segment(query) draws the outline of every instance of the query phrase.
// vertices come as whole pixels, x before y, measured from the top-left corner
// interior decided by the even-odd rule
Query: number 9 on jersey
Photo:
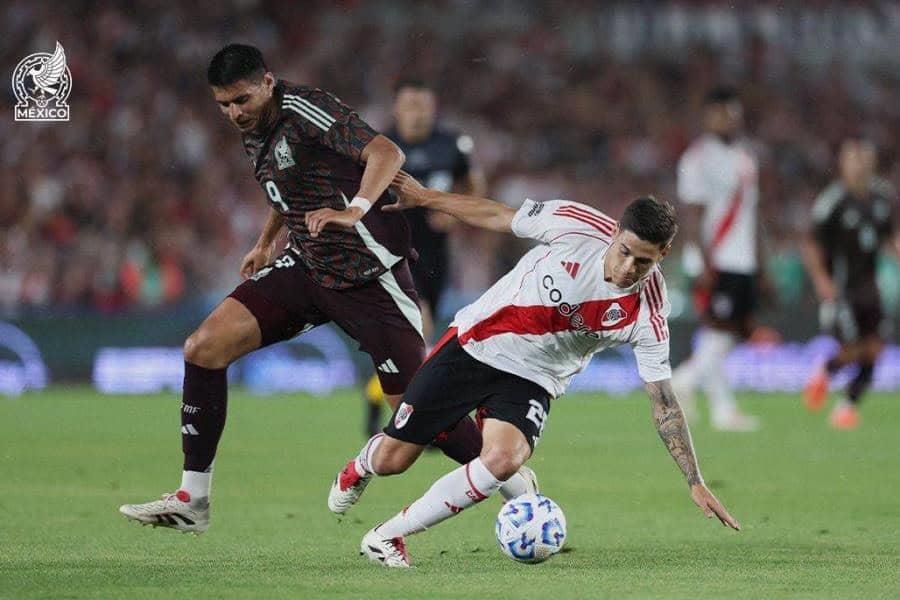
[[[282,198],[276,184],[272,181],[266,181],[265,188],[271,202],[283,213],[288,213],[288,207]]]

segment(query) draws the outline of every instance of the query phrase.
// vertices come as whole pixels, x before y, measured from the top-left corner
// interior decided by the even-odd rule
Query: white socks
[[[354,460],[354,464],[357,474],[361,477],[365,477],[377,474],[371,466],[371,459],[375,451],[382,442],[384,438],[384,433],[378,433],[370,438],[366,444],[364,445],[356,459]]]
[[[460,512],[466,508],[489,497],[499,489],[503,482],[496,479],[484,465],[479,457],[469,463],[460,467],[437,480],[424,495],[398,514],[377,528],[380,535],[389,538],[404,536],[419,532],[435,525]]]
[[[737,409],[736,401],[725,372],[725,359],[736,344],[735,335],[729,332],[711,329],[705,329],[702,334],[696,357],[701,366],[701,385],[706,393],[710,406],[711,417],[714,421],[725,418],[735,413]]]
[[[210,494],[213,467],[212,463],[206,472],[190,471],[183,471],[182,480],[181,485],[179,489],[187,491],[190,495],[192,501],[202,498],[208,498]]]
[[[377,474],[372,467],[371,459],[376,449],[382,442],[384,438],[384,433],[379,433],[374,436],[365,444],[357,457],[354,461],[354,466],[357,473],[360,477],[365,477]],[[516,473],[501,485],[499,492],[506,501],[528,492],[529,488],[527,480],[520,473]]]
[[[735,335],[729,332],[709,328],[705,328],[700,332],[697,346],[690,358],[675,370],[672,383],[677,393],[685,395],[685,400],[689,400],[698,386],[702,387],[706,393],[713,418],[720,418],[724,415],[730,415],[736,411],[736,402],[725,372],[724,361],[736,344]]]
[[[507,481],[503,483],[499,489],[501,496],[507,501],[529,492],[529,486],[524,476],[520,473],[516,471]]]

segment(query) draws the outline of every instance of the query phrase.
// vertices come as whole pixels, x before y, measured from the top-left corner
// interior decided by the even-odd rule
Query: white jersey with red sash
[[[745,145],[739,142],[727,144],[714,135],[706,134],[694,141],[681,157],[678,167],[677,187],[679,199],[684,203],[705,206],[705,212],[702,224],[702,241],[710,251],[715,270],[743,274],[754,274],[758,269],[756,246],[758,190],[758,161]]]
[[[619,288],[604,280],[603,259],[610,246],[616,222],[603,213],[585,205],[562,200],[539,202],[526,200],[513,219],[512,230],[518,236],[542,242],[523,256],[515,267],[474,302],[457,313],[452,324],[457,328],[460,345],[474,358],[495,368],[535,382],[556,397],[564,393],[572,377],[584,368],[596,352],[625,343],[632,344],[641,378],[648,382],[670,379],[668,325],[669,304],[662,275],[656,267],[645,278],[628,288]]]

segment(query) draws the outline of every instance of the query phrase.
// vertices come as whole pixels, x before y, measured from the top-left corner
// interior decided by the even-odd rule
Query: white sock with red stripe
[[[378,527],[378,533],[388,538],[405,536],[425,530],[451,517],[472,505],[482,501],[496,492],[503,483],[495,478],[485,466],[479,457],[469,463],[449,473],[436,481],[424,495],[388,521]]]
[[[705,379],[711,374],[721,370],[726,356],[734,346],[736,342],[734,335],[730,333],[705,327],[698,333],[696,346],[693,351],[691,357],[680,365],[673,371],[672,382],[677,391],[692,394],[698,386],[703,384]]]
[[[676,393],[691,397],[697,388],[697,383],[700,373],[700,365],[695,353],[673,370],[672,377],[672,385]],[[678,399],[683,400],[680,396]]]
[[[737,410],[735,398],[725,372],[725,360],[737,341],[736,336],[730,332],[712,329],[705,329],[697,347],[696,358],[702,368],[700,383],[706,393],[709,402],[712,418],[724,418],[732,414]]]
[[[510,500],[528,492],[531,489],[529,483],[521,473],[517,472],[512,475],[507,481],[502,484],[499,490],[504,500]]]
[[[370,438],[361,450],[354,462],[354,466],[358,475],[364,477],[378,474],[371,468],[371,459],[376,449],[382,442],[384,438],[384,433],[378,433]]]

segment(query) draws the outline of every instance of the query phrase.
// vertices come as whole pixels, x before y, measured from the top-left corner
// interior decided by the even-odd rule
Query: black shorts
[[[742,330],[755,310],[758,302],[757,295],[756,275],[719,271],[717,275],[716,281],[709,296],[705,312],[706,316],[716,321],[733,324]]]
[[[832,333],[843,343],[855,342],[871,336],[888,337],[885,328],[886,324],[880,300],[877,294],[867,298],[857,298],[850,301],[840,303],[837,308]]]
[[[286,250],[279,258],[237,287],[229,296],[242,303],[256,318],[262,334],[262,347],[291,338],[316,326],[332,321],[360,344],[360,349],[371,356],[383,389],[388,394],[402,394],[423,360],[425,347],[421,332],[421,316],[418,306],[418,299],[406,260],[401,262],[379,278],[354,288],[332,289],[322,287],[309,277],[298,257],[290,250]]]
[[[442,295],[446,286],[447,276],[447,270],[446,265],[438,261],[432,261],[421,256],[418,261],[413,263],[411,269],[416,289],[421,299],[429,308],[434,316],[436,312]]]
[[[452,429],[465,416],[477,409],[479,418],[492,418],[512,424],[522,432],[533,450],[540,438],[550,409],[550,393],[535,383],[489,366],[470,356],[458,343],[455,329],[451,329],[442,339],[411,381],[402,401],[384,431],[388,435],[399,440],[421,445],[429,444],[440,432]]]

